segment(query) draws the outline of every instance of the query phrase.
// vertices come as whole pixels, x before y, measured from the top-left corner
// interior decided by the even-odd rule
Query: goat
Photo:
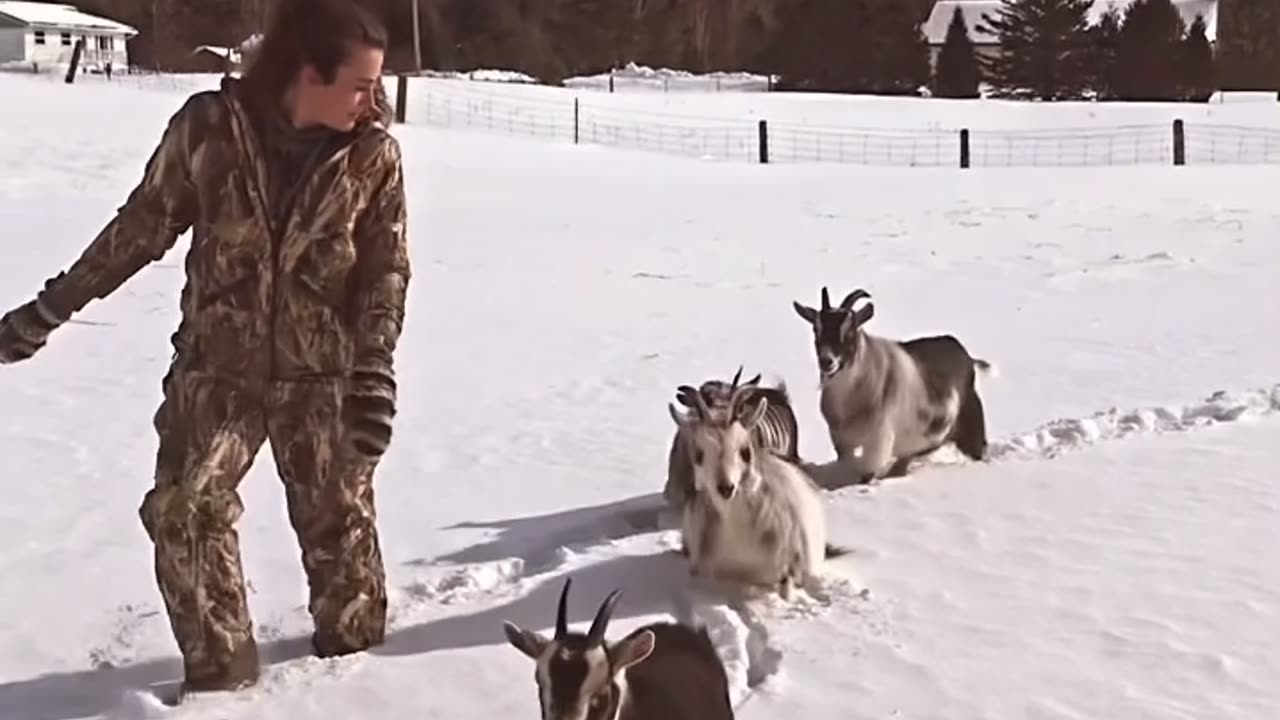
[[[615,643],[605,641],[606,629],[621,591],[615,589],[601,604],[586,635],[567,629],[566,608],[571,579],[566,578],[560,595],[554,636],[550,638],[505,620],[503,628],[508,643],[535,662],[535,678],[543,720],[732,720],[734,716],[725,668],[705,629],[672,622],[657,622],[640,627]]]
[[[985,360],[974,358],[956,338],[949,334],[897,341],[865,333],[864,327],[874,314],[874,306],[866,289],[853,289],[838,307],[832,308],[827,287],[822,287],[820,310],[792,301],[796,313],[811,325],[821,382],[820,409],[839,461],[855,463],[862,482],[905,475],[910,462],[952,441],[960,452],[975,461],[983,459],[987,448],[984,407],[977,391],[977,374],[994,375],[994,367]],[[859,299],[869,300],[860,309],[853,309]]]
[[[678,436],[692,460],[694,491],[682,509],[682,537],[691,564],[689,573],[739,581],[749,586],[774,589],[786,600],[796,585],[816,594],[820,567],[824,559],[841,551],[826,544],[826,515],[819,488],[799,464],[760,447],[753,431],[767,411],[769,399],[754,394],[750,385],[735,388],[724,407],[711,408],[700,393],[692,393],[693,408],[683,415],[670,403],[667,408],[680,431]]]
[[[708,407],[717,411],[726,410],[729,399],[738,387],[751,387],[753,394],[767,398],[768,404],[764,416],[752,431],[759,446],[794,462],[800,462],[798,451],[798,425],[785,382],[773,387],[759,385],[761,378],[760,373],[739,386],[743,367],[739,366],[730,383],[715,379],[707,380],[696,390],[687,384],[677,387],[677,401],[688,408],[694,408],[693,394],[700,395]],[[669,452],[667,480],[662,495],[671,509],[681,510],[693,490],[693,465],[685,443],[680,438],[682,430],[678,427],[672,439]]]

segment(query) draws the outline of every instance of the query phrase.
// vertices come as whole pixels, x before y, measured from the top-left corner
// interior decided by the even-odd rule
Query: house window
[[[71,37],[72,37],[70,32],[61,32],[61,44],[64,46],[71,46]]]
[[[36,30],[33,32],[34,42],[37,45],[44,45],[46,41],[45,35],[45,31],[41,30]]]
[[[112,37],[104,35],[96,37],[97,44],[97,48],[102,51],[108,51],[112,50]]]

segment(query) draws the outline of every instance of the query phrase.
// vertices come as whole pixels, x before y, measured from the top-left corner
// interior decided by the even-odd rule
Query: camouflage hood
[[[385,85],[386,81],[385,75],[383,80],[375,85],[374,96],[374,103],[361,121],[376,125],[385,130],[389,129],[394,122],[394,108],[388,98]]]

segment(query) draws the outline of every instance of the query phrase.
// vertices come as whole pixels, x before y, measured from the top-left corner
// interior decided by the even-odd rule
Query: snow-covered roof
[[[193,54],[201,52],[208,52],[233,62],[240,62],[240,52],[237,48],[209,45],[199,45],[193,50]]]
[[[116,21],[82,12],[72,5],[31,2],[24,0],[0,0],[0,16],[11,20],[23,26],[46,27],[132,36],[138,34],[136,29]]]
[[[976,44],[994,44],[998,41],[995,36],[983,33],[977,29],[984,13],[996,16],[1004,0],[937,0],[922,29],[930,44],[939,45],[943,44],[950,23],[956,9],[959,8],[965,20],[970,39]]]
[[[1216,37],[1218,10],[1218,0],[1172,0],[1173,5],[1177,8],[1187,28],[1191,26],[1197,15],[1203,15],[1206,26],[1206,35],[1210,42],[1215,41]],[[1129,6],[1133,0],[1096,0],[1090,12],[1090,22],[1097,22],[1110,6],[1114,5],[1123,14],[1124,9]]]
[[[977,31],[984,13],[996,17],[1004,0],[937,0],[922,29],[930,44],[939,45],[943,43],[955,9],[959,8],[966,22],[971,40],[976,44],[995,44],[998,40],[994,36]],[[1206,35],[1211,42],[1216,39],[1218,0],[1171,0],[1189,27],[1198,14],[1203,15],[1206,23]],[[1095,0],[1089,12],[1089,23],[1096,23],[1105,13],[1109,7],[1114,6],[1122,12],[1133,0]]]

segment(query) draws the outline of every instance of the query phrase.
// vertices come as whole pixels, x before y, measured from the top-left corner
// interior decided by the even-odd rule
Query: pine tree
[[[1185,26],[1180,14],[1170,0],[1135,0],[1127,9],[1118,39],[1117,54],[1116,90],[1119,99],[1137,101],[1175,100],[1181,97],[1182,41],[1185,34]]]
[[[1216,89],[1216,72],[1213,50],[1207,38],[1207,27],[1203,15],[1197,15],[1190,27],[1181,47],[1183,98],[1198,102],[1206,102]]]
[[[1117,50],[1122,22],[1122,16],[1114,4],[1089,29],[1090,60],[1089,65],[1089,85],[1099,100],[1112,100],[1117,97],[1116,88],[1118,67],[1117,60]]]
[[[1220,5],[1217,32],[1217,55],[1221,88],[1229,90],[1280,90],[1280,4],[1273,0],[1230,0]]]
[[[1089,78],[1089,57],[1088,14],[1094,0],[1006,0],[994,16],[984,13],[982,28],[996,36],[1001,49],[1000,53],[981,62],[982,71],[998,96],[1055,100],[1081,97]]]
[[[943,98],[979,98],[979,84],[981,80],[981,74],[973,43],[968,33],[968,27],[960,7],[955,8],[944,41],[937,58],[937,65],[933,80],[933,96]]]

